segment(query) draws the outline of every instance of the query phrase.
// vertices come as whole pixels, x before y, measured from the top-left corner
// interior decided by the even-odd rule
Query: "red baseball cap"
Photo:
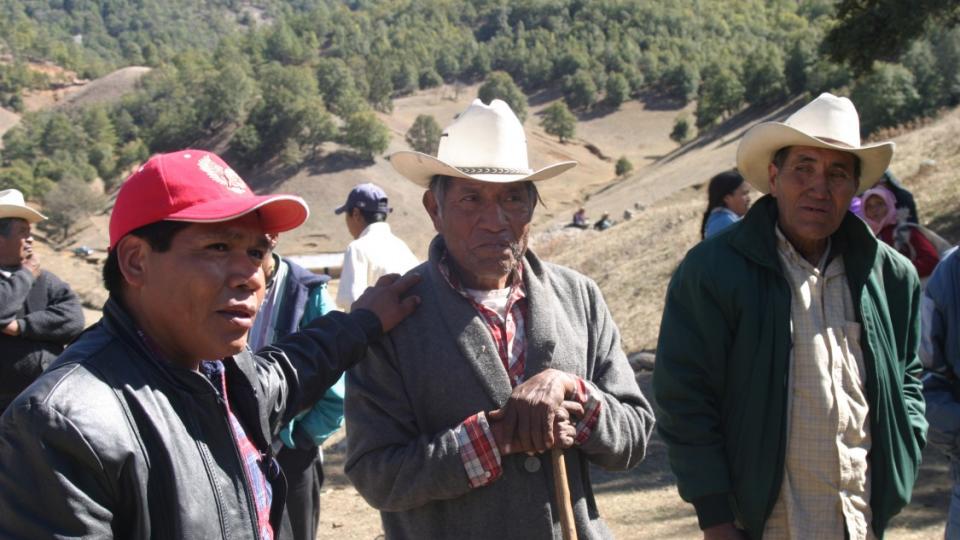
[[[127,233],[143,226],[164,220],[203,223],[211,223],[228,221],[257,210],[265,233],[287,232],[303,224],[309,215],[308,206],[302,198],[291,195],[255,195],[237,173],[215,154],[201,150],[188,149],[171,153],[154,155],[125,181],[118,194],[110,219],[109,230],[111,251]]]

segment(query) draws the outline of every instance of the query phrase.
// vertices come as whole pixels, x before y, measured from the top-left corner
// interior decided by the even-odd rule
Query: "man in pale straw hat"
[[[22,193],[15,189],[0,190],[0,414],[4,411],[11,401],[51,364],[63,350],[64,346],[76,337],[84,328],[84,319],[80,301],[72,289],[55,275],[40,268],[39,257],[34,253],[31,225],[45,219],[43,215],[25,204]]]
[[[620,345],[620,335],[596,283],[574,271],[542,261],[527,246],[530,223],[539,197],[536,185],[572,168],[576,162],[565,162],[534,170],[528,165],[526,138],[521,124],[505,102],[496,99],[488,106],[477,100],[442,135],[437,158],[416,152],[399,152],[390,157],[395,170],[425,189],[422,201],[438,234],[430,244],[428,261],[415,269],[424,279],[412,290],[424,300],[416,313],[388,334],[379,346],[368,349],[370,359],[348,373],[346,408],[348,451],[345,471],[364,498],[380,511],[387,538],[554,538],[561,533],[549,449],[564,446],[576,530],[582,538],[605,538],[611,536],[597,512],[588,473],[589,463],[623,471],[641,462],[653,424],[652,409],[640,391]]]
[[[109,294],[102,320],[79,338],[0,418],[0,538],[211,538],[272,539],[278,532],[286,485],[272,454],[271,441],[295,414],[309,406],[353,364],[361,359],[367,346],[414,309],[417,298],[398,299],[418,278],[386,276],[358,300],[350,314],[334,312],[252,354],[245,342],[265,293],[262,260],[270,245],[266,236],[299,227],[309,214],[302,198],[286,195],[255,195],[239,176],[217,156],[199,149],[155,155],[124,182],[110,217],[110,251],[103,273]]]
[[[750,128],[741,141],[737,157],[739,172],[763,195],[739,223],[694,247],[679,266],[669,286],[657,352],[653,383],[660,411],[660,427],[682,498],[694,505],[705,538],[849,538],[853,540],[881,537],[890,519],[909,501],[926,433],[917,354],[919,280],[910,262],[873,236],[863,222],[847,211],[852,197],[877,181],[891,161],[893,142],[861,145],[858,114],[850,100],[824,93],[782,122],[765,122]]]

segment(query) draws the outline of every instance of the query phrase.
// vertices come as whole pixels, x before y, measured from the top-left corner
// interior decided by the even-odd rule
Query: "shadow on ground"
[[[929,447],[924,450],[920,474],[914,489],[911,503],[890,522],[888,538],[923,538],[930,531],[941,531],[945,523],[951,489],[948,459],[938,450]],[[655,431],[649,444],[646,460],[635,469],[626,473],[605,471],[595,466],[591,472],[595,491],[598,495],[618,493],[635,494],[637,514],[647,511],[645,493],[676,485],[676,479],[670,469],[665,444]],[[693,506],[683,503],[676,494],[676,506],[661,506],[653,519],[659,522],[694,517]],[[652,372],[643,372],[637,377],[645,396],[653,402]],[[960,225],[959,220],[954,220],[954,225]]]

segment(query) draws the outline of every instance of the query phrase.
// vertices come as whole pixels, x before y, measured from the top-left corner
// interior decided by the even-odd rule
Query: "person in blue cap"
[[[385,192],[378,186],[372,183],[363,183],[356,186],[351,190],[345,203],[335,210],[335,214],[345,214],[346,225],[354,241],[349,244],[345,252],[336,302],[344,311],[349,311],[350,307],[369,285],[376,283],[380,276],[392,273],[403,274],[420,262],[403,240],[394,235],[386,221],[388,214],[392,212]]]

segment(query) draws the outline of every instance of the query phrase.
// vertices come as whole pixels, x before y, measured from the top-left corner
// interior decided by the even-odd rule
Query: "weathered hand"
[[[561,407],[555,410],[553,431],[555,446],[565,449],[574,445],[576,432],[576,418],[582,416],[584,410],[582,405],[574,401],[564,401]],[[505,409],[498,409],[490,412],[486,415],[492,433],[502,456],[518,453],[536,453],[536,448],[523,445],[515,432],[511,434],[506,432],[505,422],[503,420],[505,416]]]
[[[19,324],[16,320],[12,320],[1,329],[0,328],[0,333],[11,336],[15,336],[19,335],[20,331]]]
[[[41,268],[39,260],[36,254],[32,253],[28,257],[24,258],[21,262],[22,266],[30,270],[35,278],[39,276]]]
[[[554,369],[547,369],[535,375],[514,389],[507,403],[503,408],[503,431],[519,441],[521,447],[530,451],[542,452],[555,446],[554,427],[556,411],[562,406],[566,398],[575,391],[576,379],[573,375]]]
[[[501,456],[527,451],[521,447],[520,441],[505,432],[503,418],[503,409],[499,409],[490,412],[486,415],[493,437],[497,444],[498,449]]]
[[[743,531],[735,527],[733,523],[724,523],[703,530],[704,540],[746,540],[747,538]]]
[[[576,431],[576,424],[573,419],[574,411],[579,410],[578,416],[583,414],[583,408],[579,403],[570,401],[565,401],[562,407],[556,411],[554,426],[554,434],[555,446],[564,449],[572,447],[575,443]]]
[[[382,276],[373,287],[368,287],[364,292],[351,306],[351,311],[366,309],[374,313],[379,319],[384,332],[388,332],[413,312],[420,302],[420,296],[403,296],[408,290],[421,280],[419,274],[410,273],[401,278],[398,274],[390,274]]]

